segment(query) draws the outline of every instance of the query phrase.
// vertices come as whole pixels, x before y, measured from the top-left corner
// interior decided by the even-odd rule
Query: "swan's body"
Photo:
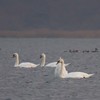
[[[88,78],[92,76],[94,74],[89,74],[82,72],[71,72],[65,75],[62,75],[62,78]]]
[[[95,74],[89,74],[82,72],[73,72],[67,73],[69,72],[65,69],[64,60],[63,59],[59,59],[57,63],[57,66],[55,70],[55,76],[62,78],[88,78],[92,76],[93,75]]]
[[[46,64],[48,65],[44,65],[47,67],[57,67],[57,63],[56,65],[57,62],[53,62],[51,63]],[[65,67],[71,64],[69,63],[63,65],[65,65]]]
[[[16,67],[18,67],[23,68],[21,67],[28,68],[34,68],[38,66],[38,65],[28,62],[24,62],[22,63],[21,63],[17,65],[14,66]]]
[[[53,62],[46,64],[45,65],[46,61],[46,56],[43,52],[40,56],[41,60],[41,62],[40,66],[43,67],[57,67],[57,63],[56,65],[57,62]],[[66,63],[68,64],[63,64],[66,66],[67,66],[71,63]]]
[[[21,67],[28,68],[34,68],[38,66],[40,64],[36,64],[28,62],[19,63],[19,57],[18,53],[14,53],[13,55],[13,59],[15,56],[16,60],[14,67],[18,67],[23,68]]]
[[[46,63],[45,67],[57,67],[56,62],[52,62],[47,64]]]

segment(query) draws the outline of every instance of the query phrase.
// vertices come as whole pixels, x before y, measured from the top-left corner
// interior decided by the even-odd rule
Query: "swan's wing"
[[[57,67],[57,62],[53,62],[51,63],[50,63],[44,66],[49,67]],[[66,67],[72,63],[68,63],[64,65],[66,66],[64,67]]]
[[[64,67],[66,67],[72,63],[68,63],[64,65],[66,66]]]
[[[20,62],[19,67],[29,68],[33,68],[39,66],[36,64],[28,62],[23,62],[25,63],[21,63]]]
[[[44,65],[47,67],[57,67],[56,63],[58,62],[53,62],[51,63],[46,64],[48,65]]]

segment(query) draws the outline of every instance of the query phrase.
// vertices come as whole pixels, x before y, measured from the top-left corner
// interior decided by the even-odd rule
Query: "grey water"
[[[0,100],[100,100],[100,39],[76,39],[56,38],[0,38]],[[72,64],[67,67],[68,72],[77,71],[82,71],[88,73],[92,73],[96,74],[92,77],[87,79],[63,79],[54,77],[54,72],[55,68],[42,68],[38,67],[34,69],[30,68],[29,69],[21,68],[16,68],[14,67],[15,59],[12,58],[12,54],[16,52],[19,53],[20,58],[20,62],[32,62],[36,64],[40,64],[40,54],[44,52],[45,53],[46,53],[47,58],[46,63],[51,63],[49,62],[57,61],[60,57],[64,58],[65,62],[66,63],[70,63]],[[70,50],[77,50],[80,52],[70,52]],[[95,51],[95,47],[99,50],[96,52],[92,52]],[[84,51],[89,51],[87,52],[82,52]]]

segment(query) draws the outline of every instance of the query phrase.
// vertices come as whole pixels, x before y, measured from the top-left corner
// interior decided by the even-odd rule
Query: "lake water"
[[[0,38],[0,100],[100,100],[100,39],[76,39],[56,38],[27,38]],[[19,53],[20,57],[20,62],[32,62],[37,64],[40,63],[40,55],[42,52],[46,53],[47,59],[47,63],[51,62],[56,61],[61,57],[65,59],[65,63],[70,63],[72,64],[67,67],[68,72],[75,71],[81,71],[89,73],[94,73],[96,74],[92,77],[87,79],[65,79],[55,78],[54,75],[54,68],[41,68],[39,67],[34,69],[16,68],[14,67],[15,59],[12,58],[12,54],[16,52]],[[79,52],[68,52],[71,50],[79,50]],[[98,48],[98,52],[90,52],[95,50],[95,48]],[[83,51],[87,51],[85,52],[83,54]]]

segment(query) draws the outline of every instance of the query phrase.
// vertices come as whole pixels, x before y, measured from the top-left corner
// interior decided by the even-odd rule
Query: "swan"
[[[58,62],[53,62],[46,64],[46,55],[47,54],[43,53],[40,55],[41,61],[41,62],[40,66],[43,67],[57,67],[56,63]],[[67,64],[64,65],[66,66],[71,65],[69,64],[71,63],[67,63]]]
[[[19,54],[18,53],[14,53],[13,56],[13,58],[16,58],[16,61],[14,67],[18,67],[23,68],[21,67],[28,68],[34,68],[38,66],[40,64],[36,64],[28,62],[19,63]]]
[[[55,69],[55,75],[56,77],[65,78],[88,78],[94,75],[95,74],[89,74],[82,72],[70,72],[69,74],[65,67],[64,62],[64,61],[61,57],[57,62],[57,67]]]

